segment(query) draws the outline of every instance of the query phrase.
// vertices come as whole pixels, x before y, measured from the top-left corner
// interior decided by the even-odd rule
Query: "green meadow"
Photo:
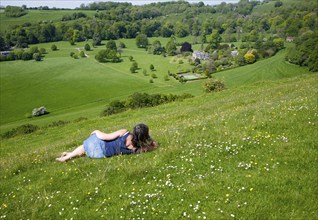
[[[0,135],[23,124],[32,124],[40,127],[36,132],[8,138],[1,137],[0,164],[0,219],[308,219],[318,219],[317,205],[318,191],[317,167],[318,163],[317,141],[318,109],[317,97],[318,74],[285,62],[286,48],[272,57],[246,66],[219,72],[212,75],[224,80],[226,89],[220,92],[207,94],[202,91],[205,80],[198,80],[182,84],[171,77],[166,81],[167,74],[191,69],[187,58],[151,55],[143,49],[136,48],[135,39],[122,39],[115,42],[123,42],[127,47],[121,51],[121,63],[98,63],[94,58],[98,51],[105,48],[105,44],[86,51],[87,57],[75,59],[70,56],[71,52],[79,54],[90,41],[77,43],[72,47],[69,42],[53,42],[57,45],[58,51],[51,51],[52,43],[32,45],[47,51],[42,61],[20,61],[0,62],[0,101],[1,107]],[[141,121],[150,127],[151,136],[161,145],[155,151],[137,155],[129,155],[100,159],[79,158],[65,163],[59,163],[54,160],[64,151],[69,151],[82,144],[92,131],[97,129],[108,132],[124,128],[130,129]],[[170,94],[190,93],[195,97],[154,107],[132,110],[106,117],[98,116],[112,100],[124,100],[135,92]],[[45,106],[50,113],[40,117],[30,117],[33,108]],[[36,20],[45,20],[44,11],[26,14]],[[137,62],[139,68],[135,74],[130,72],[130,55]],[[50,11],[57,20],[67,11]],[[150,43],[157,39],[165,46],[169,38],[149,38]],[[193,37],[177,38],[178,43],[192,42]],[[201,48],[200,44],[192,46],[195,50]],[[22,22],[12,18],[12,24]],[[155,68],[153,72],[149,68],[152,63]],[[151,78],[152,73],[158,78]],[[287,48],[294,45],[286,44]]]
[[[46,48],[47,53],[42,62],[1,62],[1,104],[3,107],[1,113],[1,125],[17,121],[19,123],[31,121],[37,119],[27,119],[27,116],[31,114],[32,109],[44,105],[51,112],[47,118],[51,118],[65,113],[72,114],[77,118],[77,111],[85,110],[84,114],[87,116],[98,115],[109,101],[126,97],[137,91],[141,92],[156,93],[180,93],[187,92],[197,94],[202,93],[201,88],[197,89],[195,83],[185,87],[173,79],[166,81],[164,79],[169,70],[175,73],[180,66],[170,57],[154,56],[149,54],[143,49],[139,49],[134,45],[136,40],[124,40],[127,47],[122,53],[123,62],[119,63],[98,63],[94,58],[97,51],[106,47],[104,45],[86,52],[87,58],[74,59],[69,56],[71,52],[78,53],[79,50],[83,50],[85,43],[79,43],[73,47],[67,42],[59,42],[55,43],[59,50],[53,52],[50,48],[53,43],[45,44],[39,44],[35,46]],[[132,74],[129,69],[132,64],[127,57],[133,56],[139,67],[138,73]],[[149,83],[153,72],[157,76],[153,83]],[[150,64],[154,65],[155,71],[149,70]],[[184,68],[190,68],[190,64],[183,64]],[[142,74],[144,69],[147,71],[147,75]],[[19,102],[19,108],[16,107]]]
[[[1,140],[0,184],[0,218],[5,219],[202,219],[317,219],[317,130],[318,119],[317,110],[317,74],[302,74],[289,78],[261,81],[227,89],[221,92],[210,94],[203,94],[194,98],[150,108],[134,110],[107,117],[98,117],[57,127],[41,129],[34,133]],[[98,160],[85,157],[63,163],[56,162],[54,158],[64,151],[69,150],[80,144],[95,129],[113,131],[122,128],[130,128],[140,121],[149,125],[152,137],[160,143],[160,147],[155,151],[138,155],[117,156]]]
[[[177,61],[182,58],[168,56],[166,57],[148,54],[144,49],[137,48],[133,39],[118,40],[124,42],[127,48],[121,52],[122,63],[98,63],[95,59],[95,54],[106,46],[100,46],[86,52],[87,58],[72,59],[70,52],[78,53],[84,49],[84,45],[91,42],[82,42],[72,46],[67,42],[56,42],[59,51],[51,51],[52,43],[34,45],[40,48],[45,48],[47,53],[41,62],[29,61],[0,62],[1,73],[0,77],[1,81],[0,95],[1,99],[1,133],[25,123],[30,123],[38,125],[43,125],[60,120],[74,120],[80,117],[97,117],[110,101],[117,99],[124,99],[135,92],[159,93],[166,94],[172,93],[176,94],[189,93],[196,96],[203,94],[202,85],[204,81],[200,80],[182,84],[171,77],[168,81],[164,80],[169,71],[174,73],[183,70],[191,70],[192,67],[185,58],[182,65]],[[306,69],[290,65],[284,61],[285,49],[274,57],[243,67],[217,73],[215,77],[224,78],[227,88],[236,87],[259,81],[273,80],[308,73]],[[29,118],[33,109],[44,105],[51,114],[38,118]],[[139,67],[137,73],[130,73],[131,63],[128,56],[133,56]],[[150,38],[150,42],[159,39],[164,46],[169,39],[165,38]],[[186,41],[191,41],[191,37],[177,39],[179,43]],[[153,79],[154,83],[150,83],[152,73],[158,77]],[[154,65],[155,71],[150,70],[150,64]],[[193,45],[194,50],[201,45]],[[147,74],[142,74],[145,69]]]

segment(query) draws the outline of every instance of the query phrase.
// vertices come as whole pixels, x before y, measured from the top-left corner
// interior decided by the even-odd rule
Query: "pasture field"
[[[45,48],[47,52],[42,62],[28,61],[0,62],[1,72],[0,76],[1,84],[0,92],[1,112],[1,133],[25,123],[44,125],[54,121],[63,120],[73,120],[80,117],[97,117],[108,103],[115,99],[124,99],[135,92],[160,93],[167,94],[172,93],[177,94],[190,93],[196,96],[203,93],[202,85],[204,81],[200,80],[183,84],[170,77],[168,81],[163,80],[169,71],[176,72],[192,68],[185,58],[183,64],[179,64],[176,57],[166,57],[148,54],[144,49],[137,48],[134,39],[121,39],[127,46],[120,55],[124,62],[118,63],[98,63],[95,59],[95,54],[106,46],[100,46],[85,52],[89,57],[76,59],[70,57],[71,52],[79,53],[87,42],[82,42],[72,46],[67,42],[56,42],[59,51],[51,51],[51,43],[34,45],[40,48]],[[288,64],[284,61],[284,49],[274,57],[246,66],[218,73],[214,75],[225,79],[225,83],[228,88],[240,86],[258,81],[274,80],[309,73],[306,69]],[[45,105],[50,114],[37,118],[28,118],[33,109]],[[138,73],[130,74],[131,63],[128,56],[133,56],[139,67]],[[168,42],[170,38],[150,38],[150,43],[157,39],[164,45]],[[191,37],[178,39],[180,43],[186,41],[191,42]],[[149,82],[153,73],[158,77],[153,79],[154,83]],[[154,64],[155,72],[149,69],[150,64]],[[201,45],[194,45],[193,49],[197,49]],[[145,68],[147,75],[142,74]]]
[[[31,113],[32,109],[43,105],[48,108],[52,114],[46,115],[50,118],[64,113],[76,112],[74,111],[85,109],[85,114],[89,116],[93,115],[97,116],[109,101],[126,97],[137,91],[141,92],[156,93],[182,93],[186,92],[196,94],[202,93],[200,85],[196,87],[196,83],[184,86],[173,79],[165,82],[164,78],[167,74],[168,70],[175,72],[180,66],[170,57],[166,57],[150,55],[143,49],[137,49],[135,45],[135,40],[124,40],[127,47],[122,54],[123,63],[98,63],[94,58],[98,50],[106,48],[103,45],[90,51],[86,52],[87,58],[74,59],[70,57],[70,52],[78,53],[79,50],[84,50],[85,41],[72,47],[68,42],[59,42],[55,43],[59,50],[53,52],[50,48],[53,43],[35,45],[40,48],[42,47],[46,49],[48,53],[41,62],[30,61],[4,62],[0,62],[1,72],[1,125],[19,120],[25,122],[34,120],[25,117]],[[130,73],[131,63],[128,58],[132,54],[140,69],[134,74]],[[157,78],[153,79],[154,83],[149,83],[152,73],[156,74]],[[155,71],[149,70],[150,64],[154,65]],[[190,68],[190,64],[182,64],[186,68]],[[143,73],[143,69],[147,70],[147,77]],[[92,113],[87,109],[92,106]],[[99,106],[98,110],[95,106]],[[76,113],[74,117],[78,116]]]
[[[221,92],[210,94],[206,94],[182,101],[144,109],[134,110],[107,117],[89,119],[85,121],[39,130],[34,133],[1,140],[0,163],[0,219],[163,219],[317,219],[317,161],[317,127],[318,123],[317,86],[318,78],[317,74],[303,74],[298,76],[277,80],[257,82],[238,87],[231,87]],[[149,125],[152,137],[160,143],[160,147],[155,151],[138,155],[117,156],[98,160],[85,157],[60,164],[54,160],[61,152],[72,149],[81,143],[93,130],[113,131],[122,128],[130,128],[139,122],[143,122]]]

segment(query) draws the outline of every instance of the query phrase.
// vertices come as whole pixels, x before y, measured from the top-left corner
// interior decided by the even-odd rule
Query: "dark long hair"
[[[138,149],[136,149],[136,153],[138,153],[150,151],[157,147],[159,145],[150,137],[149,133],[149,129],[147,125],[141,123],[141,124],[136,125],[133,129],[133,136],[132,140],[133,146]]]

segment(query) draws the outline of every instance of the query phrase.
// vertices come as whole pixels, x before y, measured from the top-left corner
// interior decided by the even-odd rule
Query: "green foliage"
[[[256,60],[255,55],[251,53],[248,53],[244,55],[245,62],[248,64],[251,64],[255,62]]]
[[[81,55],[79,56],[83,58],[86,57],[85,52],[84,51],[80,51],[79,55]]]
[[[317,60],[318,56],[318,31],[314,32],[305,34],[299,38],[296,42],[296,44],[295,48],[290,48],[287,54],[286,55],[285,59],[290,62],[301,66],[305,66],[309,68],[309,70],[314,72],[318,71],[318,64]]]
[[[33,59],[36,61],[41,61],[42,59],[42,57],[40,53],[34,53],[33,55]]]
[[[147,36],[144,34],[139,34],[136,38],[136,46],[139,48],[147,48],[148,44],[149,44]]]
[[[166,103],[173,102],[179,100],[183,100],[188,98],[192,98],[193,96],[189,94],[176,95],[168,94],[170,95],[157,94],[153,94],[141,93],[137,92],[128,97],[129,98],[125,101],[121,101],[117,100],[111,102],[107,108],[101,113],[101,116],[106,116],[118,113],[125,111],[129,109],[136,109],[140,108],[151,107]],[[155,82],[151,79],[150,80],[150,84],[151,83]]]
[[[106,47],[106,48],[110,50],[117,51],[117,49],[116,42],[113,40],[111,40],[107,42]]]
[[[90,51],[91,49],[90,45],[88,43],[86,44],[85,44],[84,48],[86,51]]]
[[[209,93],[210,92],[216,92],[224,90],[225,88],[224,80],[216,78],[211,78],[207,80],[206,80],[204,84],[203,83],[203,88],[205,92]]]
[[[26,124],[22,125],[9,131],[5,132],[2,136],[4,138],[11,138],[18,135],[29,134],[30,134],[38,130],[39,128],[38,126],[30,124]]]
[[[155,55],[162,55],[160,54],[164,53],[164,49],[161,45],[161,42],[159,40],[155,40],[152,44],[152,46],[148,48],[149,52]]]
[[[155,68],[153,64],[150,64],[150,70],[153,71],[155,70]]]
[[[19,17],[23,16],[27,14],[27,11],[21,7],[13,6],[7,6],[4,11],[5,15],[9,17]]]
[[[176,54],[176,51],[177,47],[175,41],[174,37],[173,39],[172,37],[171,39],[166,45],[166,51],[168,55],[172,56]]]
[[[56,51],[58,49],[56,45],[54,43],[51,47],[52,52],[53,51]]]
[[[102,63],[111,62],[115,63],[120,62],[120,59],[117,54],[117,51],[112,50],[108,49],[104,49],[106,50],[101,50],[96,54],[95,58],[97,61]]]
[[[119,113],[125,111],[126,109],[125,102],[123,101],[116,100],[111,102],[110,102],[108,107],[101,113],[101,116],[106,116]]]
[[[222,38],[219,33],[218,30],[214,30],[210,36],[208,37],[207,42],[208,42],[211,49],[215,49],[218,48],[222,40]],[[209,51],[212,52],[214,51]]]

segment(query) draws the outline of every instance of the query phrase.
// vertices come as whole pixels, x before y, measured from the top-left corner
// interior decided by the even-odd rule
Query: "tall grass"
[[[1,218],[14,219],[72,219],[102,218],[111,219],[176,219],[181,218],[200,219],[317,219],[318,215],[316,207],[317,201],[317,128],[318,120],[317,109],[317,74],[248,85],[165,105],[139,110],[135,110],[108,117],[92,119],[62,126],[39,130],[32,134],[1,140],[0,163],[1,193],[0,208]],[[151,134],[160,144],[160,148],[152,152],[138,155],[119,156],[97,160],[84,157],[62,164],[55,162],[54,158],[62,151],[69,150],[80,144],[93,129],[112,131],[123,127],[130,128],[138,122],[147,123],[151,130]]]

